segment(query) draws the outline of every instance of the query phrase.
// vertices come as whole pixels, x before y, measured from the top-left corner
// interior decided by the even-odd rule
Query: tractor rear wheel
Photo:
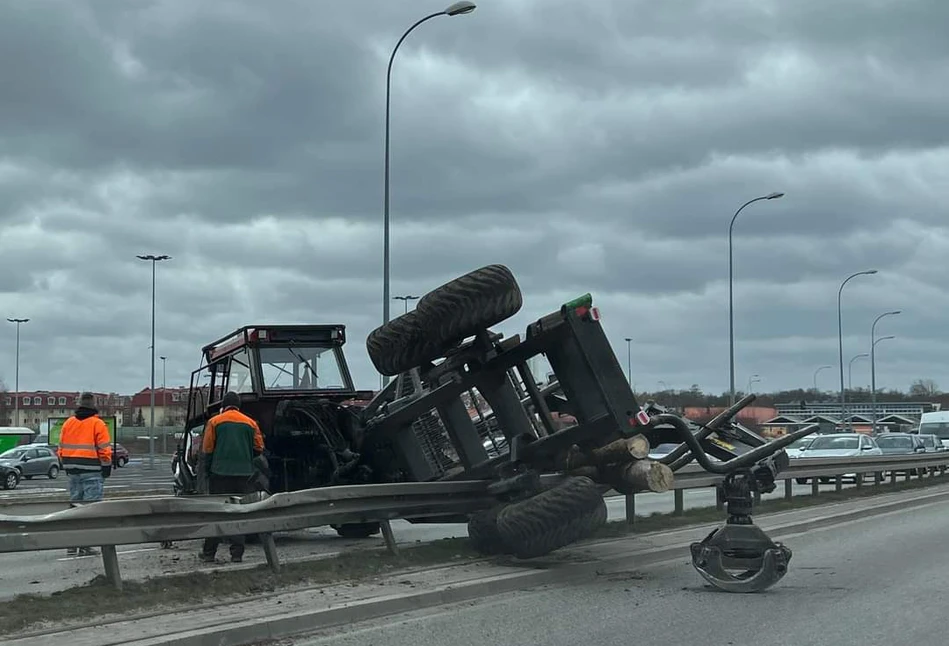
[[[607,521],[607,511],[605,503],[597,485],[587,477],[573,477],[524,501],[507,506],[499,512],[497,521],[500,538],[517,558],[532,558],[544,555],[589,536]]]
[[[488,556],[510,553],[499,533],[497,519],[499,512],[503,509],[503,505],[486,510],[478,511],[470,516],[467,526],[468,536],[474,549],[480,554]]]

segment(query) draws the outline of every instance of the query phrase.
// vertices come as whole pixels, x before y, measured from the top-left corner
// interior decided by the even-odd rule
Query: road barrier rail
[[[0,553],[58,549],[73,547],[101,547],[106,575],[116,587],[122,587],[115,545],[157,543],[252,534],[260,535],[268,564],[276,571],[280,565],[272,533],[322,526],[355,523],[380,522],[388,548],[397,551],[388,521],[405,518],[446,518],[446,523],[497,503],[485,480],[339,486],[273,494],[251,494],[244,496],[166,496],[116,499],[84,504],[64,502],[35,502],[3,504],[0,515]],[[790,497],[794,479],[812,479],[814,493],[818,492],[818,478],[836,478],[839,489],[841,476],[855,474],[859,487],[865,474],[875,474],[878,483],[886,473],[893,482],[898,474],[944,473],[949,463],[949,451],[915,455],[873,456],[838,459],[794,459],[777,477],[785,481],[786,497]],[[717,486],[722,478],[691,463],[675,472],[676,512],[682,512],[682,495],[685,490]],[[635,518],[635,495],[627,496],[627,522]]]

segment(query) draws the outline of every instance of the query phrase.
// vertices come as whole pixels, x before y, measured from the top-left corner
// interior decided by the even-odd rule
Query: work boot
[[[232,563],[242,563],[243,557],[242,559],[242,555],[236,555],[232,554],[230,559]]]
[[[209,554],[202,552],[198,556],[199,560],[206,563],[213,563],[217,560],[214,554]]]

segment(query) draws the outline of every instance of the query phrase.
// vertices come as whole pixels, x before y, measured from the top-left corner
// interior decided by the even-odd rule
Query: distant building
[[[185,387],[175,388],[155,388],[155,427],[184,426],[186,420],[189,389]],[[129,397],[124,412],[126,426],[136,426],[149,427],[151,420],[151,391],[148,387]]]
[[[78,403],[80,391],[22,391],[18,393],[8,392],[0,392],[0,426],[22,426],[37,430],[50,418],[60,418],[72,415]],[[100,414],[104,416],[116,416],[118,425],[122,425],[124,412],[128,398],[114,393],[94,393]],[[19,405],[19,424],[15,418],[17,404]]]
[[[816,416],[823,416],[840,420],[856,414],[869,419],[873,412],[873,406],[871,402],[864,401],[856,402],[847,402],[844,412],[839,401],[825,401],[815,402],[804,400],[804,401],[776,404],[775,409],[778,415],[785,415],[797,418],[806,418]],[[940,409],[940,404],[931,402],[895,402],[877,401],[876,408],[878,418],[893,415],[898,415],[918,419],[922,413],[935,411]]]

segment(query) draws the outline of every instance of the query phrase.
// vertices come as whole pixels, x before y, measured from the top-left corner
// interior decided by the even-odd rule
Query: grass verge
[[[279,573],[274,575],[265,564],[252,569],[199,572],[159,577],[138,581],[125,581],[123,592],[117,592],[101,575],[85,585],[46,595],[20,595],[0,604],[0,634],[7,635],[30,628],[37,629],[54,622],[59,625],[100,617],[102,608],[108,608],[110,616],[126,617],[138,611],[148,610],[150,614],[161,608],[188,607],[284,590],[301,586],[365,581],[406,568],[471,561],[480,558],[463,537],[402,548],[397,556],[382,550],[361,549],[343,553],[337,557],[283,564]],[[822,491],[818,496],[796,496],[790,500],[781,499],[765,500],[754,509],[756,515],[797,509],[944,484],[949,480],[942,478],[926,478],[878,486],[872,485],[835,492]],[[631,526],[622,521],[608,523],[593,538],[607,538],[672,529],[723,520],[723,512],[712,508],[687,509],[680,515],[658,513],[640,518]]]
[[[282,564],[280,573],[274,574],[265,564],[251,569],[198,572],[153,578],[142,581],[124,581],[122,592],[115,590],[102,575],[87,584],[48,595],[23,594],[0,604],[0,635],[8,635],[55,621],[57,625],[101,616],[103,608],[107,608],[110,615],[122,616],[146,609],[153,612],[159,607],[193,607],[204,602],[220,601],[281,590],[304,584],[314,585],[364,581],[406,568],[472,560],[478,557],[465,538],[454,538],[403,548],[397,556],[383,550],[354,550],[332,558]]]

